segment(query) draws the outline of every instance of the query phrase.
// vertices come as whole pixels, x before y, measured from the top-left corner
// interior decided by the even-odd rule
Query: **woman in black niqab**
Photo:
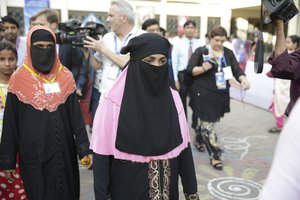
[[[102,96],[94,120],[93,132],[90,147],[94,153],[94,186],[96,199],[107,199],[108,193],[113,200],[131,199],[129,200],[179,199],[179,175],[182,182],[183,191],[187,200],[200,200],[197,191],[197,183],[190,143],[188,126],[181,101],[178,92],[171,88],[168,76],[167,56],[170,45],[166,39],[156,34],[145,33],[130,40],[127,46],[122,49],[123,54],[130,53],[130,59],[128,64],[109,91]]]
[[[116,148],[121,151],[132,154],[146,156],[153,156],[162,155],[170,151],[178,146],[182,143],[182,139],[177,110],[170,89],[170,83],[168,75],[168,66],[167,62],[163,62],[161,66],[156,66],[142,60],[154,54],[159,54],[164,55],[167,59],[170,46],[168,40],[156,34],[146,33],[130,40],[127,46],[120,50],[122,54],[130,53],[130,60],[128,64],[128,71],[126,79],[126,83],[120,111],[116,142]]]

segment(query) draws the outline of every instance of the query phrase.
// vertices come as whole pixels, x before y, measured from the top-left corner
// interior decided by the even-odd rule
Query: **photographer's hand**
[[[279,55],[284,52],[286,48],[285,39],[284,28],[284,24],[283,20],[279,19],[275,19],[274,21],[273,19],[273,23],[275,30],[276,39],[275,46],[275,57]]]
[[[93,46],[95,45],[92,41],[84,40],[83,39],[84,44],[85,44],[82,49],[82,51],[86,60],[87,59],[89,58],[89,65],[93,67],[96,70],[100,69],[102,66],[102,62],[98,61],[94,56],[95,55],[90,55],[90,53],[88,49],[88,48],[92,48],[92,49],[96,48]],[[94,40],[93,37],[92,39]]]
[[[108,48],[107,48],[102,40],[102,38],[99,38],[99,40],[95,40],[95,39],[88,36],[85,38],[88,40],[84,40],[85,45],[83,46],[86,47],[91,48],[103,54],[117,66],[120,68],[124,68],[122,67],[128,62],[129,58],[129,54],[127,55],[120,55],[117,53],[113,51],[112,51]]]
[[[86,40],[84,40],[84,45],[85,43],[84,47],[91,48],[96,51],[98,51],[102,53],[104,52],[102,51],[106,48],[102,40],[102,38],[99,38],[99,40],[97,40],[89,36],[88,37],[87,35]]]

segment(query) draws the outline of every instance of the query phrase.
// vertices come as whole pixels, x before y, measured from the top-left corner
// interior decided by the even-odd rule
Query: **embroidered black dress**
[[[27,197],[31,200],[74,200],[79,199],[80,192],[78,163],[77,152],[80,158],[90,153],[88,140],[76,94],[74,93],[69,96],[64,104],[59,105],[56,111],[50,112],[45,109],[42,111],[36,110],[33,106],[21,102],[16,95],[8,92],[6,107],[4,117],[4,122],[2,140],[0,146],[0,169],[14,169],[16,165],[16,154],[18,151],[20,158],[20,169]]]
[[[195,175],[194,163],[190,146],[177,157],[169,160],[164,160],[152,161],[148,163],[140,163],[115,159],[111,156],[107,156],[96,154],[94,156],[94,168],[101,169],[101,170],[94,171],[95,189],[95,196],[97,200],[107,200],[108,193],[111,194],[111,200],[123,200],[127,199],[134,200],[179,200],[178,185],[179,185],[178,178],[180,176],[184,194],[185,194],[186,200],[198,200],[199,198],[197,191],[197,182]]]

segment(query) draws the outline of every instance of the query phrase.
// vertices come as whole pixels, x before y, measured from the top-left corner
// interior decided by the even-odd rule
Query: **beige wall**
[[[162,27],[167,28],[167,15],[177,15],[197,17],[197,16],[201,17],[201,24],[200,37],[204,38],[204,36],[207,31],[207,21],[208,17],[221,17],[221,25],[230,33],[230,22],[233,8],[250,7],[256,6],[260,4],[260,0],[192,0],[188,0],[185,2],[195,2],[193,3],[181,3],[184,1],[177,1],[178,3],[169,3],[168,0],[155,1],[129,0],[135,11],[137,7],[145,7],[153,9],[155,15],[160,15],[160,23]],[[62,21],[68,20],[68,10],[107,12],[110,4],[110,0],[50,0],[50,4],[51,8],[60,9],[61,11],[61,17]],[[0,0],[1,4],[0,12],[1,11],[1,16],[6,15],[6,6],[17,7],[24,7],[24,0]],[[244,15],[256,15],[254,13],[239,11]]]
[[[300,14],[298,14],[298,15],[294,17],[294,18],[289,21],[288,28],[288,33],[286,34],[290,35],[297,34],[299,37],[300,35]],[[295,4],[296,4],[299,9],[300,7],[300,2],[299,0],[295,0]]]

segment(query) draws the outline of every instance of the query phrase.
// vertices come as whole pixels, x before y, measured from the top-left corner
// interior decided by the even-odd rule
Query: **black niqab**
[[[55,48],[54,44],[51,48],[41,48],[33,45],[34,42],[42,41],[53,42],[55,45],[54,39],[51,33],[46,30],[41,29],[34,32],[33,31],[31,38],[30,53],[32,62],[32,66],[38,71],[42,73],[48,74],[51,70],[54,64],[55,58]]]
[[[162,155],[174,149],[182,143],[181,131],[179,123],[178,112],[176,108],[170,88],[170,84],[168,76],[168,65],[159,66],[153,66],[140,60],[153,54],[161,54],[167,57],[170,45],[166,39],[156,34],[146,33],[130,40],[129,44],[120,51],[124,54],[130,52],[130,58],[124,91],[119,118],[116,143],[116,148],[120,151],[143,156],[153,156]]]

